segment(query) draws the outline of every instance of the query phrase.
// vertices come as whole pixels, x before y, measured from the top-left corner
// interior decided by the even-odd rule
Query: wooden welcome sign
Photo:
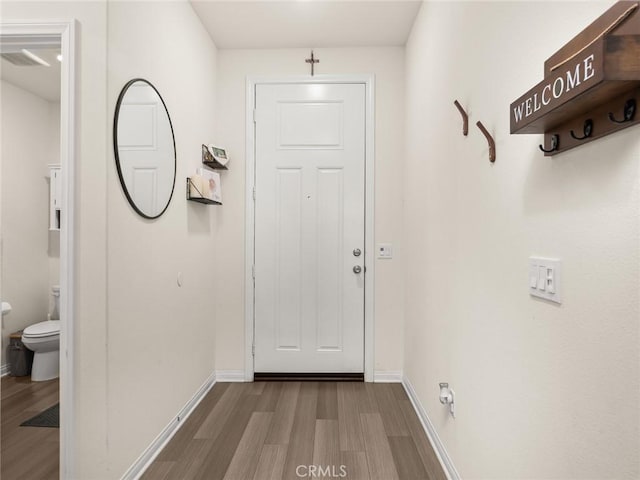
[[[510,105],[510,125],[512,134],[545,133],[545,145],[540,147],[547,156],[570,149],[640,122],[640,115],[636,115],[636,104],[640,99],[640,2],[620,1],[611,8],[545,62],[545,74],[543,80]]]

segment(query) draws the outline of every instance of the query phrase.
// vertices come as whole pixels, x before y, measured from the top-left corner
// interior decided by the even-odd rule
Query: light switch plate
[[[534,296],[558,303],[562,303],[561,290],[561,282],[562,278],[561,271],[561,260],[548,258],[534,257],[529,257],[529,272],[528,281],[529,293]]]

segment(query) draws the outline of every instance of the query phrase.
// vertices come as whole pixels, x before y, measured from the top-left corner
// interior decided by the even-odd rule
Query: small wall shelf
[[[545,133],[545,143],[539,147],[547,157],[576,147],[636,124],[640,123],[640,115],[636,115],[635,105],[640,99],[640,4],[636,1],[619,1],[546,61],[544,79],[510,105],[511,134],[524,134]]]
[[[188,197],[187,200],[203,204],[212,205],[223,205],[221,204],[223,203],[212,200],[206,198],[198,197]]]
[[[188,201],[192,201],[203,204],[212,205],[222,205],[222,203],[202,196],[196,197],[191,197],[191,187],[193,184],[187,176],[186,183],[186,198]],[[200,192],[194,184],[194,187],[199,194]]]
[[[206,145],[202,144],[202,163],[208,167],[212,169],[223,170],[228,170],[228,167],[218,162],[208,150]]]

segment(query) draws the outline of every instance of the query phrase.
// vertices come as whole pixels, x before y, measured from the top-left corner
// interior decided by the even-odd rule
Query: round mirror
[[[120,94],[116,106],[114,122],[114,149],[117,168],[121,184],[128,201],[137,213],[146,218],[153,219],[163,214],[170,202],[174,188],[176,173],[176,162],[175,143],[172,124],[165,103],[156,88],[145,79],[133,79],[126,84]]]

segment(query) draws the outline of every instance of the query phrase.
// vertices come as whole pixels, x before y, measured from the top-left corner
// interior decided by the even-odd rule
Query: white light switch
[[[544,292],[546,289],[546,267],[543,265],[538,264],[538,282],[537,289]]]
[[[548,293],[555,293],[555,269],[552,267],[546,267],[546,289]]]
[[[534,296],[546,299],[557,303],[561,303],[561,296],[560,292],[561,280],[561,261],[558,259],[554,259],[534,257],[530,257],[529,262],[529,293]]]
[[[538,281],[537,268],[537,266],[530,275],[530,288],[534,289],[537,288]]]
[[[392,245],[390,244],[378,244],[377,249],[378,255],[377,253],[377,258],[382,259],[391,259],[393,256],[393,252]]]

